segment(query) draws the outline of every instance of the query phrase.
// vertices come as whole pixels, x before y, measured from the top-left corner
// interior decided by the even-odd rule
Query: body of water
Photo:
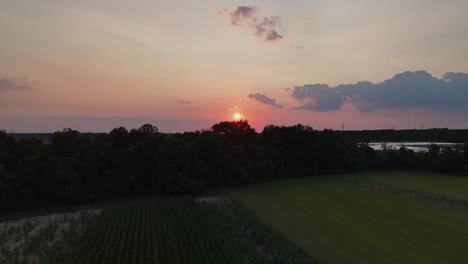
[[[403,146],[407,148],[416,152],[426,152],[430,150],[431,145],[436,145],[440,147],[441,149],[449,147],[454,148],[462,147],[463,144],[459,143],[433,142],[435,143],[427,142],[371,142],[373,143],[369,143],[369,146],[375,150],[381,150],[384,148],[385,144],[387,148],[398,149]]]

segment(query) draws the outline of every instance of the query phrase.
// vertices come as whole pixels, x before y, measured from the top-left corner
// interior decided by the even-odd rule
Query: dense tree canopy
[[[431,129],[409,129],[397,130],[393,129],[377,130],[336,131],[339,133],[360,141],[369,142],[417,142],[415,141],[424,142],[446,142],[459,143],[468,142],[468,129],[458,129],[436,128]]]
[[[443,172],[464,173],[468,172],[468,143],[459,149],[434,146],[426,153],[417,153],[404,148],[375,151],[363,142],[372,137],[384,136],[384,132],[362,132],[350,133],[327,130],[319,131],[303,125],[287,126],[268,125],[260,134],[251,128],[246,120],[231,122],[223,122],[213,125],[212,130],[170,134],[160,133],[157,127],[149,124],[129,131],[123,127],[116,128],[108,133],[96,134],[84,134],[69,128],[53,133],[48,141],[44,138],[26,137],[16,138],[0,130],[0,207],[2,211],[130,196],[159,194],[168,195],[194,194],[210,189],[266,181],[280,177],[305,176],[386,168],[433,170]],[[445,135],[451,134],[443,130]]]

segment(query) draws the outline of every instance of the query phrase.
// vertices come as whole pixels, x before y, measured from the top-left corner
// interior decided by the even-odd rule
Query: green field
[[[162,263],[166,264],[205,263],[424,263],[468,263],[468,209],[432,199],[407,195],[411,192],[437,197],[441,196],[459,200],[468,200],[468,178],[438,174],[395,171],[384,171],[342,175],[288,179],[236,188],[217,192],[222,196],[145,198],[111,201],[101,210],[92,210],[70,214],[57,214],[0,222],[0,263],[33,263],[24,260],[32,259],[39,263]],[[400,188],[405,192],[399,193],[377,188],[373,185],[360,185],[356,183],[373,183]]]
[[[454,199],[468,201],[468,177],[464,176],[449,175],[434,173],[408,172],[403,172],[388,171],[376,173],[374,172],[367,173],[363,173],[355,177],[356,180],[368,181],[386,184],[426,193],[429,193]]]
[[[75,263],[152,263],[175,264],[246,263],[315,263],[303,251],[263,225],[247,211],[226,197],[211,197],[202,199],[188,198],[162,198],[148,199],[129,203],[125,206],[121,206],[104,210],[94,228],[83,242],[84,246],[70,262]]]
[[[467,179],[453,176],[418,173],[396,172],[363,173],[361,174],[302,178],[285,180],[245,187],[231,192],[230,196],[255,212],[258,217],[299,245],[307,252],[321,263],[468,263],[468,210],[431,201],[421,200],[359,186],[353,183],[362,180],[392,184],[409,189],[413,188],[421,191],[459,198],[466,198],[468,194]]]

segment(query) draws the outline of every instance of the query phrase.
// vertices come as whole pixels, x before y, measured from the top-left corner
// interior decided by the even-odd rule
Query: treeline
[[[359,130],[335,131],[335,133],[341,134],[347,137],[349,137],[356,141],[363,142],[438,142],[459,143],[468,142],[468,129],[430,128],[432,129],[415,129],[397,130],[393,129],[375,130]],[[14,137],[18,140],[25,138],[33,138],[33,137],[48,141],[53,133],[15,133]],[[98,135],[100,133],[81,133],[92,138]]]
[[[440,142],[459,143],[468,142],[468,129],[457,129],[437,128],[432,129],[419,129],[397,130],[392,129],[380,130],[368,130],[346,131],[338,131],[336,132],[361,142]]]
[[[267,181],[280,177],[305,176],[333,173],[341,173],[383,168],[424,169],[446,172],[462,173],[467,171],[468,144],[462,150],[449,148],[441,150],[435,146],[427,153],[416,153],[408,149],[376,151],[352,137],[330,130],[317,131],[308,126],[298,125],[288,127],[269,125],[259,134],[245,121],[215,123],[210,130],[172,134],[161,134],[155,126],[147,124],[137,129],[128,130],[122,127],[114,129],[109,133],[95,134],[82,134],[76,130],[66,129],[54,133],[47,144],[37,138],[16,139],[3,131],[0,132],[0,209],[3,211],[91,201],[96,200],[142,195],[178,195],[199,193],[211,189]]]

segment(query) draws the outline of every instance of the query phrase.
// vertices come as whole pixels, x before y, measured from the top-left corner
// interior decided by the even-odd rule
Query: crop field
[[[167,264],[204,263],[434,263],[468,263],[468,211],[467,202],[468,178],[438,174],[395,171],[386,171],[355,174],[288,179],[220,191],[228,196],[144,198],[114,201],[102,210],[94,210],[70,214],[59,214],[0,222],[0,263],[162,263]],[[448,197],[444,201],[436,197]]]
[[[207,198],[154,198],[131,203],[122,207],[105,209],[102,213],[97,223],[83,242],[83,246],[71,261],[73,263],[162,263],[166,264],[205,263],[316,263],[305,252],[262,224],[248,211],[244,209],[226,197],[211,197]]]
[[[468,209],[421,198],[406,193],[399,194],[359,185],[359,181],[371,182],[376,181],[409,189],[413,188],[420,192],[449,196],[459,199],[464,197],[463,190],[468,194],[467,179],[454,176],[420,173],[394,172],[375,172],[371,173],[290,179],[244,187],[230,191],[229,196],[253,211],[262,220],[300,246],[320,263],[468,263]]]

